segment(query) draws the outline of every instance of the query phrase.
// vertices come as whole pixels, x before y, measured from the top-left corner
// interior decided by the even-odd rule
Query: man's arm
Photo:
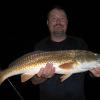
[[[40,84],[47,80],[47,78],[39,77],[36,75],[31,79],[33,85],[34,84],[35,85]]]

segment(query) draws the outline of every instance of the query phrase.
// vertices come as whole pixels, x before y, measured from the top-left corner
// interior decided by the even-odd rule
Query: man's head
[[[56,7],[52,9],[48,14],[48,18],[47,23],[49,30],[51,34],[51,35],[55,36],[59,36],[58,37],[66,34],[66,33],[68,22],[67,16],[65,12],[62,8]]]

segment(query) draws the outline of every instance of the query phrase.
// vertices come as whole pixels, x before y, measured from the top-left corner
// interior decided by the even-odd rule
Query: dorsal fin
[[[41,50],[36,50],[38,51],[34,51],[34,54],[41,53],[45,52]]]

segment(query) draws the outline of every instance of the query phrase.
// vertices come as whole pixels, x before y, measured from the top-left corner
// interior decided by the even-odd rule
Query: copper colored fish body
[[[28,80],[33,77],[34,77],[34,75],[38,73],[40,69],[40,68],[45,67],[47,63],[53,63],[53,65],[55,68],[55,73],[58,74],[63,74],[61,78],[61,81],[63,81],[73,74],[76,73],[78,73],[90,70],[99,66],[100,66],[100,55],[96,53],[90,51],[80,50],[64,50],[60,51],[54,51],[42,52],[44,51],[33,52],[26,54],[16,60],[9,65],[9,67],[4,70],[0,72],[0,83],[1,85],[4,81],[5,80],[10,77],[16,75],[21,74],[21,81],[24,82]]]

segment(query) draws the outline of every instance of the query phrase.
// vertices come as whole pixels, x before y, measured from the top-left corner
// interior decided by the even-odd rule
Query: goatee
[[[66,35],[65,34],[65,32],[63,31],[54,31],[52,34],[57,37],[60,36]]]

